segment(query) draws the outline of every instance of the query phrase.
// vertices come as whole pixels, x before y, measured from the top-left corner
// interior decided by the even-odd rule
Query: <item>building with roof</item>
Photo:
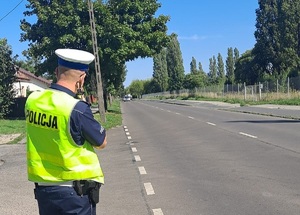
[[[18,68],[17,72],[16,73],[16,81],[13,85],[16,93],[16,97],[27,97],[28,92],[39,91],[41,91],[49,87],[52,82],[52,81],[46,79],[42,77],[38,77],[36,76],[32,73],[22,68]]]

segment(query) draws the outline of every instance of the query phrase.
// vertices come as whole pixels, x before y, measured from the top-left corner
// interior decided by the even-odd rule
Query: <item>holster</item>
[[[96,205],[99,201],[99,195],[101,184],[97,182],[89,180],[78,180],[73,182],[74,189],[79,196],[88,195],[89,198],[92,204]]]

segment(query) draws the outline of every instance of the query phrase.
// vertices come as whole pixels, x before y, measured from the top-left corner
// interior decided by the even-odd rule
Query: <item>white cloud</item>
[[[206,36],[198,36],[196,33],[195,35],[189,36],[178,36],[178,39],[181,40],[204,40],[208,37]]]

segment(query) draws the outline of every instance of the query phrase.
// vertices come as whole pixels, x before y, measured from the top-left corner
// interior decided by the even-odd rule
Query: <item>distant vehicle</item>
[[[127,95],[126,94],[123,98],[123,100],[124,102],[129,101],[131,101],[131,96]]]

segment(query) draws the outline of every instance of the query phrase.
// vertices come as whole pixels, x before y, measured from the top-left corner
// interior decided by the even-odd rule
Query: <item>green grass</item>
[[[106,117],[106,121],[105,123],[101,122],[100,118],[100,114],[98,113],[94,114],[95,119],[98,120],[105,129],[108,130],[111,128],[121,125],[122,125],[122,115],[120,105],[120,100],[116,100],[112,102],[111,106],[109,106],[107,111],[105,115]]]
[[[26,130],[25,126],[25,120],[6,120],[2,119],[4,120],[0,120],[0,134],[13,134],[18,133],[25,134]]]
[[[8,120],[0,119],[0,135],[9,134],[14,134],[18,133],[22,134],[19,137],[9,143],[12,144],[17,143],[25,137],[26,133],[26,124],[25,119],[18,119]],[[122,125],[122,116],[120,106],[120,102],[119,100],[115,100],[108,108],[108,110],[105,115],[106,115],[106,121],[105,123],[101,123],[100,121],[100,117],[99,113],[95,114],[94,115],[95,119],[100,122],[102,126],[107,130],[117,126]]]
[[[25,119],[21,120],[23,119],[6,120],[2,119],[1,121],[0,119],[0,135],[2,134],[6,135],[7,134],[15,134],[20,133],[21,135],[17,138],[10,142],[8,143],[13,144],[17,143],[20,141],[25,137],[26,132],[26,128]]]

